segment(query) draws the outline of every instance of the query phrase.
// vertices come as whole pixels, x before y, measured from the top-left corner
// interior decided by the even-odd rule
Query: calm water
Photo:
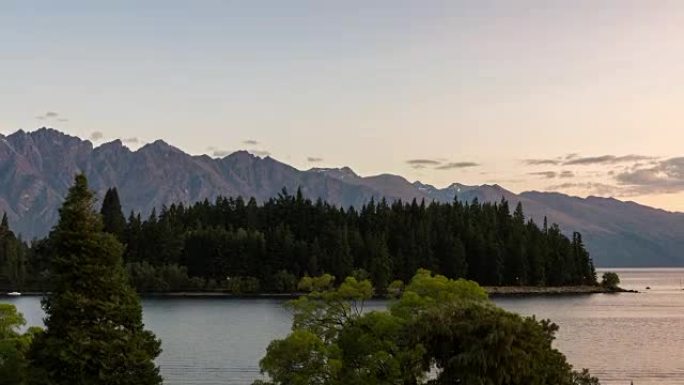
[[[587,367],[606,384],[629,384],[630,379],[637,385],[684,384],[684,293],[681,289],[681,281],[684,277],[684,269],[625,269],[617,270],[623,282],[622,287],[640,290],[641,294],[631,294],[522,298],[499,298],[494,301],[506,309],[528,315],[551,319],[561,327],[556,344],[576,367]],[[271,339],[287,335],[292,319],[279,300],[198,299],[145,299],[144,304],[144,316],[147,326],[162,339],[164,352],[158,359],[166,384],[248,384],[259,375],[257,364]],[[38,297],[20,297],[16,298],[0,298],[1,302],[13,302],[23,312],[31,325],[40,325],[42,317]],[[373,306],[383,308],[383,302],[375,302]],[[643,290],[650,285],[651,290]]]

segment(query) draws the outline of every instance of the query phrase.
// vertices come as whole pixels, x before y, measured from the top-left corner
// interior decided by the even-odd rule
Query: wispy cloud
[[[258,145],[260,143],[256,140],[252,139],[247,139],[249,140],[244,140],[243,143],[244,144],[252,146]]]
[[[48,111],[44,113],[36,116],[34,117],[38,120],[56,120],[59,122],[67,122],[68,120],[67,118],[63,117],[56,119],[61,115],[57,112],[53,111]]]
[[[615,174],[615,180],[621,185],[627,187],[636,194],[669,193],[684,191],[684,157],[677,157],[664,160],[645,168],[633,168]]]
[[[637,162],[658,159],[651,156],[638,155],[634,154],[620,156],[614,155],[591,156],[587,157],[582,157],[577,154],[573,153],[556,158],[534,159],[527,159],[523,160],[523,164],[530,166],[536,166],[571,165],[577,166],[598,165],[606,165]]]
[[[458,169],[467,168],[478,167],[479,165],[478,163],[474,162],[467,161],[463,161],[461,162],[451,162],[435,167],[435,169],[439,170],[443,170]]]
[[[575,177],[575,173],[574,172],[565,170],[566,171],[563,171],[559,174],[557,175],[561,178],[571,178]]]
[[[631,155],[618,156],[614,155],[608,155],[588,157],[579,157],[571,159],[563,163],[565,165],[585,165],[608,164],[613,164],[635,162],[646,160],[650,160],[654,159],[653,157],[640,155],[631,154]]]
[[[318,163],[323,161],[323,158],[317,157],[307,157],[307,161],[311,163]]]
[[[436,166],[442,164],[442,162],[438,160],[434,159],[424,159],[420,158],[422,159],[410,159],[406,161],[406,163],[415,169],[419,169],[424,168],[430,166]]]
[[[93,131],[90,136],[90,140],[94,141],[98,141],[102,139],[104,136],[104,134],[100,131]]]
[[[549,165],[558,165],[562,163],[560,160],[554,159],[527,159],[523,160],[524,164],[532,166]]]
[[[552,179],[557,177],[555,176],[559,175],[554,171],[542,171],[540,172],[534,172],[528,173],[528,175],[539,176],[548,179]]]
[[[122,140],[124,143],[131,144],[138,144],[140,141],[140,139],[136,137],[130,137]]]

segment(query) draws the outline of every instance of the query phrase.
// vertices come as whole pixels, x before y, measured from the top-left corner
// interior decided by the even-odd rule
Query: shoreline
[[[607,288],[600,286],[560,286],[542,287],[520,286],[499,286],[495,287],[489,286],[484,288],[490,296],[550,296],[573,295],[607,294],[628,293],[639,293],[638,291],[619,288]]]
[[[540,296],[586,295],[595,294],[638,293],[638,291],[619,288],[610,289],[599,286],[559,286],[547,287],[525,286],[485,286],[483,288],[490,297]],[[173,292],[149,292],[139,293],[140,298],[223,298],[246,299],[295,299],[307,294],[303,292],[291,293],[246,293],[238,294],[222,291],[175,291]],[[22,296],[30,297],[39,296],[43,296],[47,293],[41,292],[25,292],[18,296],[11,296],[6,293],[2,292],[0,298],[18,298]],[[384,296],[376,296],[375,299],[384,299]]]

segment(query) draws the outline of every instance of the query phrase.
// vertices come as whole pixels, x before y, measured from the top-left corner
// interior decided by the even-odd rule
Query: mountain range
[[[59,206],[76,173],[85,172],[92,187],[101,197],[109,187],[117,187],[125,210],[149,213],[153,208],[176,202],[192,202],[224,196],[255,197],[259,202],[275,196],[285,188],[290,192],[300,188],[305,196],[343,206],[359,206],[372,199],[403,200],[417,200],[448,202],[454,199],[469,201],[476,198],[481,202],[508,200],[512,206],[521,201],[527,216],[539,223],[547,216],[549,223],[557,223],[565,233],[580,232],[597,266],[684,266],[684,213],[670,212],[616,199],[596,197],[579,198],[558,193],[533,191],[516,194],[498,185],[468,186],[456,183],[442,189],[419,182],[411,182],[400,176],[390,174],[362,177],[349,168],[318,168],[300,170],[267,156],[262,158],[244,151],[238,151],[222,158],[213,158],[207,155],[193,156],[159,140],[132,151],[118,139],[96,147],[90,142],[46,127],[30,132],[21,130],[6,136],[0,135],[0,211],[7,213],[13,229],[25,238],[45,236],[57,219]]]

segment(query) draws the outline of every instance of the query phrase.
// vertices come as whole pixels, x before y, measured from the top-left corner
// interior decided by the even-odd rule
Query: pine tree
[[[156,385],[162,382],[159,371],[152,360],[160,353],[160,343],[152,333],[143,329],[141,304],[134,290],[129,286],[122,263],[122,245],[110,234],[103,232],[101,217],[93,210],[95,195],[88,189],[87,178],[78,174],[60,211],[60,220],[50,234],[51,242],[55,255],[52,265],[55,287],[42,303],[45,311],[45,332],[36,337],[29,353],[31,385]]]
[[[101,213],[104,227],[104,231],[115,235],[119,241],[123,241],[124,234],[126,227],[126,221],[122,209],[117,189],[115,188],[109,188],[104,197],[100,213]]]
[[[9,231],[9,227],[8,218],[6,213],[3,213],[2,219],[0,223],[0,232],[2,232]]]

